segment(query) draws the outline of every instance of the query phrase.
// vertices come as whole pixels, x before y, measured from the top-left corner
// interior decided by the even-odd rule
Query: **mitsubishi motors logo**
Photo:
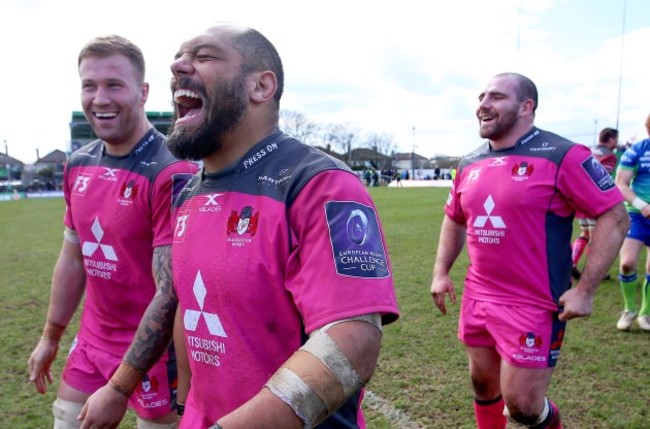
[[[227,338],[227,335],[223,327],[217,314],[208,313],[203,311],[205,299],[207,292],[200,271],[199,271],[194,282],[193,291],[200,310],[187,309],[184,314],[184,326],[186,330],[195,332],[202,315],[210,334],[221,337]]]
[[[99,247],[100,248],[106,260],[114,261],[118,261],[118,258],[113,247],[113,246],[101,243],[104,233],[99,221],[96,217],[91,227],[91,231],[96,240],[96,242],[87,241],[83,243],[82,250],[82,254],[87,257],[92,257]]]
[[[477,228],[483,228],[489,220],[494,228],[507,228],[503,220],[500,216],[490,216],[495,206],[493,199],[491,195],[489,195],[485,202],[483,206],[487,214],[485,215],[477,216],[473,226]]]
[[[504,240],[506,236],[506,226],[501,216],[496,216],[492,215],[495,205],[492,197],[490,194],[483,205],[486,215],[477,216],[474,222],[474,234],[476,237],[476,241],[481,244],[496,245],[501,244],[501,240]],[[490,225],[487,228],[486,225]]]

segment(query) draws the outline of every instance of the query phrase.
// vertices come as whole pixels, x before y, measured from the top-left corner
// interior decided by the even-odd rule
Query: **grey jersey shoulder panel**
[[[354,174],[345,163],[332,157],[317,149],[302,143],[290,136],[278,131],[258,143],[248,151],[236,165],[231,166],[216,174],[205,174],[199,173],[193,177],[176,201],[174,206],[180,206],[188,198],[194,195],[213,192],[237,192],[250,195],[265,196],[290,205],[309,181],[321,172],[332,170],[340,170]]]
[[[148,178],[152,182],[164,168],[178,161],[171,153],[166,145],[166,137],[158,131],[152,128],[136,145],[128,155],[121,157],[110,156],[104,153],[102,140],[96,140],[83,146],[72,154],[67,162],[68,168],[77,167],[90,167],[94,166],[116,168],[130,171]]]
[[[542,130],[538,128],[534,128],[521,138],[514,147],[508,149],[496,151],[491,149],[487,141],[470,153],[462,158],[459,164],[459,170],[483,159],[504,156],[510,156],[517,155],[525,157],[543,158],[552,162],[559,166],[566,154],[575,143],[565,138],[550,132]]]

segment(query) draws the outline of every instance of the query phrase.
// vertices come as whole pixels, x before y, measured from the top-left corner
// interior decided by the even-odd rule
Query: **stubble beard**
[[[518,119],[516,111],[508,111],[501,115],[497,116],[497,118],[485,127],[481,124],[479,131],[479,137],[495,141],[500,139],[508,134],[513,129],[516,124]]]

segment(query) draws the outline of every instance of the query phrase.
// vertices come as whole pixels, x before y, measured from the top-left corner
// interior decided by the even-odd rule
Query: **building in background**
[[[70,123],[70,144],[68,150],[69,154],[92,141],[96,140],[97,138],[90,125],[81,111],[74,111],[72,114],[72,119]],[[172,112],[162,112],[152,111],[146,113],[149,120],[157,130],[166,135],[172,123]]]
[[[22,174],[24,163],[4,153],[0,153],[0,193],[10,191],[21,184]]]

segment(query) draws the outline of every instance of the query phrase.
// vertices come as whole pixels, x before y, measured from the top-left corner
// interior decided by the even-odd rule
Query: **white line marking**
[[[397,428],[404,429],[426,429],[418,423],[412,420],[407,414],[393,406],[391,402],[376,395],[370,391],[366,389],[363,403],[364,406],[381,414],[391,423]]]

